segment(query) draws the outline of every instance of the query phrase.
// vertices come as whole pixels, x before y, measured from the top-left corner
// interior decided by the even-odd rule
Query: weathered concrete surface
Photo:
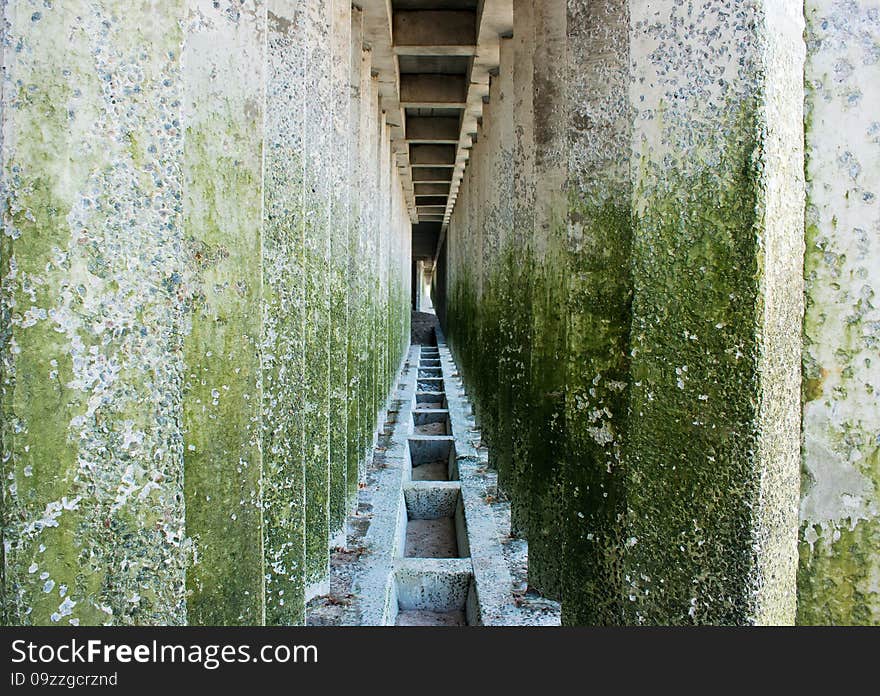
[[[303,38],[305,3],[291,3],[274,0],[268,6],[268,53],[266,97],[267,102],[264,176],[263,289],[264,298],[263,377],[263,484],[265,608],[266,621],[271,624],[301,623],[303,619],[305,576],[305,498],[304,431],[305,406],[302,396],[306,354],[304,321],[306,316],[304,243],[305,231],[304,145],[306,116],[305,45]]]
[[[306,487],[306,597],[327,592],[329,580],[329,553],[327,542],[330,533],[329,500],[330,426],[330,281],[332,225],[331,214],[331,135],[328,130],[333,118],[332,93],[330,40],[332,0],[318,0],[306,3],[302,40],[306,48],[306,92],[310,97],[310,117],[306,119],[304,144],[305,162],[305,216],[306,224],[304,244],[305,292],[305,351],[310,356],[305,365],[304,394],[307,404],[303,428]]]
[[[184,371],[182,348],[185,254],[182,232],[183,136],[179,107],[183,98],[180,59],[184,2],[170,3],[161,14],[151,2],[126,3],[125,13],[112,2],[98,4],[74,1],[61,3],[25,2],[4,3],[2,180],[4,196],[2,246],[2,336],[3,624],[82,624],[185,623],[186,615],[184,579],[189,545],[184,535],[182,397]]]
[[[805,6],[807,31],[806,98],[807,200],[806,229],[806,313],[805,317],[802,499],[800,509],[800,565],[798,581],[798,622],[804,624],[880,624],[880,409],[877,404],[880,387],[880,312],[877,301],[880,279],[880,127],[880,5],[876,2],[807,1]]]
[[[352,8],[350,0],[333,0],[331,23],[331,51],[332,75],[331,90],[332,112],[331,147],[332,153],[331,176],[330,315],[330,473],[329,490],[330,537],[344,544],[345,534],[344,526],[346,517],[349,422],[348,361],[348,343],[350,339],[349,312],[349,260],[350,210],[353,187],[348,185],[350,172],[349,152],[350,124],[350,72],[352,68]]]
[[[562,488],[565,504],[563,531],[562,603],[564,624],[613,624],[621,622],[621,562],[624,548],[625,480],[621,452],[626,430],[631,283],[629,268],[632,231],[629,155],[633,110],[629,100],[629,3],[625,0],[586,3],[570,0],[563,4],[567,13],[565,71],[556,108],[565,108],[567,152],[567,200],[560,214],[567,228],[565,424],[566,446],[562,467]]]
[[[626,443],[627,549],[624,560],[626,620],[636,623],[776,624],[794,620],[798,470],[798,427],[802,299],[803,133],[801,124],[803,47],[801,2],[738,2],[735,14],[724,0],[705,1],[698,8],[663,0],[631,4],[632,104],[638,109],[633,136],[634,210],[631,420]]]
[[[524,488],[529,469],[528,446],[528,424],[531,416],[530,387],[531,337],[531,279],[534,262],[533,247],[535,193],[534,164],[534,47],[536,38],[533,16],[533,4],[527,0],[514,0],[513,7],[515,32],[513,38],[513,112],[514,136],[512,160],[513,166],[513,197],[512,228],[509,245],[503,252],[508,271],[510,297],[508,319],[508,345],[499,369],[499,408],[501,449],[497,451],[500,478],[499,485],[511,497],[511,532],[518,536],[527,536],[529,507],[526,496],[518,493]],[[505,441],[510,441],[510,455],[504,451]],[[509,455],[510,465],[505,462]]]
[[[4,623],[161,624],[285,624],[302,622],[307,559],[316,588],[326,583],[331,498],[337,514],[353,497],[409,333],[410,244],[405,192],[391,161],[388,133],[380,133],[378,94],[360,41],[349,41],[348,4],[277,1],[84,3],[4,2],[2,317],[2,434],[3,518],[2,616]],[[333,144],[333,133],[347,133],[350,108],[357,103],[358,138]],[[346,191],[359,191],[359,206],[352,206]]]
[[[190,325],[182,345],[184,365],[182,431],[184,435],[184,499],[186,503],[186,531],[194,546],[194,564],[187,570],[188,622],[192,624],[255,624],[263,621],[263,586],[261,472],[261,384],[275,387],[268,375],[261,376],[261,352],[275,356],[260,343],[263,332],[262,302],[263,244],[259,231],[262,226],[266,4],[258,1],[233,12],[206,0],[188,2],[185,41],[181,58],[182,72],[184,148],[180,166],[183,182],[183,233],[186,267],[183,284]],[[277,490],[282,482],[273,478],[269,490]],[[270,186],[266,196],[274,196],[276,189]]]

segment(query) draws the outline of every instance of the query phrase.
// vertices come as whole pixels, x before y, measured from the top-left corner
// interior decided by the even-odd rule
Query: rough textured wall
[[[128,2],[121,13],[117,2],[5,2],[3,109],[2,360],[2,454],[4,562],[3,623],[50,624],[185,623],[184,571],[188,556],[184,531],[183,482],[182,384],[183,378],[181,287],[185,259],[181,227],[182,152],[180,55],[182,3]]]
[[[329,508],[330,418],[330,324],[331,206],[332,125],[333,121],[330,40],[332,0],[318,0],[306,3],[304,15],[304,41],[306,48],[306,92],[309,96],[309,113],[306,119],[304,144],[305,164],[305,223],[304,260],[305,286],[305,350],[309,358],[306,362],[304,376],[305,416],[304,425],[304,448],[306,483],[306,576],[307,596],[325,592],[329,581],[329,555],[326,541],[330,533]]]
[[[691,6],[670,1],[631,4],[632,103],[638,110],[633,137],[635,231],[634,235],[631,418],[626,446],[628,525],[625,571],[627,619],[639,623],[789,623],[794,617],[793,567],[797,472],[797,403],[801,294],[802,136],[801,125],[802,14],[799,2],[745,2],[735,5],[719,0]]]
[[[263,560],[261,556],[261,404],[260,368],[262,260],[260,235],[263,194],[262,176],[265,3],[242,5],[201,0],[188,3],[182,60],[184,94],[181,119],[184,131],[183,174],[183,234],[186,265],[184,284],[189,323],[182,349],[185,363],[183,413],[186,524],[187,536],[193,541],[194,563],[187,573],[188,622],[198,624],[252,624],[262,622]]]
[[[263,337],[262,354],[263,420],[262,424],[265,610],[267,624],[300,623],[304,617],[305,551],[305,444],[303,384],[305,365],[305,220],[304,155],[306,104],[304,19],[306,3],[272,0],[268,3],[263,226],[262,245],[263,265]]]
[[[629,268],[632,230],[629,158],[632,118],[629,97],[629,3],[625,0],[586,3],[569,0],[567,6],[565,97],[567,152],[567,334],[565,415],[566,425],[566,451],[563,463],[563,492],[565,504],[562,586],[563,624],[612,624],[621,622],[621,567],[624,548],[625,482],[621,453],[626,427],[631,287]]]
[[[806,99],[807,196],[805,277],[807,302],[804,332],[803,486],[800,513],[800,566],[798,584],[798,622],[806,624],[880,624],[880,396],[880,314],[877,295],[880,284],[880,23],[880,4],[871,1],[807,0],[806,9],[807,34]]]
[[[346,5],[327,2],[236,1],[44,3],[4,3],[2,314],[2,619],[4,623],[231,624],[302,622],[308,557],[313,561],[312,583],[326,583],[330,500],[352,500],[393,375],[408,345],[409,231],[397,174],[390,166],[387,139],[379,144],[379,101],[359,44],[349,44]],[[355,101],[371,138],[334,144]],[[386,205],[352,207],[344,191],[367,191]],[[307,557],[304,523],[308,509],[316,520]],[[358,416],[355,443],[350,442],[352,404]],[[351,331],[351,296],[362,323]],[[343,435],[330,440],[331,418]],[[331,373],[330,356],[346,368]],[[368,86],[350,95],[351,84]]]

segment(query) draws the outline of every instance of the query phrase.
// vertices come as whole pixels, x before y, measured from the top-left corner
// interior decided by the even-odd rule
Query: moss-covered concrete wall
[[[798,622],[804,624],[880,624],[880,361],[880,143],[880,6],[875,2],[809,0],[805,3],[808,56],[806,66],[806,145],[807,167],[806,253],[805,265],[806,299],[803,366],[803,466],[800,514],[800,566],[798,580]]]
[[[42,1],[4,3],[3,156],[2,337],[3,622],[32,624],[185,623],[185,570],[190,561],[182,497],[183,477],[184,288],[180,286],[187,265],[183,227],[183,150],[181,49],[184,2],[172,3],[160,14],[152,2],[114,3],[73,2],[45,5]]]
[[[634,128],[634,190],[633,305],[630,425],[626,448],[627,486],[626,614],[628,621],[654,623],[791,623],[794,609],[794,515],[798,475],[797,397],[799,390],[803,186],[802,127],[802,12],[799,2],[743,2],[732,15],[727,2],[704,2],[699,11],[667,1],[631,7],[634,105],[639,109]],[[712,65],[714,80],[698,79],[706,62]]]
[[[802,274],[803,154],[802,114],[803,16],[798,2],[701,3],[556,0],[544,3],[514,2],[513,111],[513,171],[496,171],[496,94],[491,95],[447,233],[447,330],[492,453],[497,451],[501,486],[513,499],[514,530],[529,538],[529,584],[562,600],[565,623],[788,623],[794,618]],[[512,233],[495,232],[493,211],[509,178],[513,184]],[[505,300],[489,311],[496,275],[507,280]]]
[[[619,447],[626,407],[626,344],[629,328],[630,187],[629,183],[628,28],[626,3],[514,3],[514,37],[502,44],[500,74],[494,82],[448,233],[450,305],[447,332],[460,363],[503,490],[513,499],[513,529],[529,539],[529,584],[547,594],[563,598],[567,623],[620,622],[619,551],[623,506]]]
[[[262,277],[264,269],[259,231],[263,221],[264,80],[266,15],[254,5],[239,13],[204,1],[187,4],[186,34],[180,49],[183,85],[178,117],[183,125],[183,160],[177,164],[183,180],[183,233],[186,273],[183,280],[185,313],[177,302],[168,307],[189,323],[183,339],[184,382],[182,419],[186,534],[193,543],[193,564],[187,570],[188,622],[198,624],[236,623],[251,624],[262,622],[263,558],[254,540],[262,535],[261,490],[261,395]],[[217,80],[204,79],[213,71]]]
[[[2,622],[10,624],[283,624],[303,622],[306,587],[326,585],[328,549],[352,503],[392,378],[409,342],[409,225],[387,135],[380,131],[379,105],[357,25],[359,15],[344,2],[223,1],[52,3],[4,2],[2,164],[3,209],[2,272]]]

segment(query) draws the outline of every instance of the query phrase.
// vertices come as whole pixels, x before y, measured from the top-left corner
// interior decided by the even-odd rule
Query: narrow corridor
[[[434,318],[413,315],[413,326],[423,324],[417,333],[427,342],[413,345],[401,373],[396,393],[359,498],[357,513],[350,518],[346,548],[338,548],[331,558],[331,592],[312,599],[307,607],[308,625],[559,625],[559,603],[542,597],[527,587],[527,541],[510,536],[509,502],[500,494],[468,402],[461,389],[462,383]]]

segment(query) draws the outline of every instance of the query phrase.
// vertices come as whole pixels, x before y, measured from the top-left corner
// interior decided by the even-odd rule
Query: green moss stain
[[[576,191],[569,194],[569,236],[567,290],[566,447],[562,473],[565,504],[562,585],[563,624],[575,625],[617,624],[622,621],[621,571],[623,558],[626,504],[625,481],[621,452],[625,435],[629,373],[628,344],[630,325],[631,282],[629,271],[632,225],[629,200],[589,206]]]
[[[190,329],[183,345],[185,367],[183,423],[187,533],[194,543],[194,563],[187,575],[189,623],[199,625],[256,625],[264,621],[263,502],[262,498],[263,400],[261,361],[263,350],[263,189],[262,164],[264,141],[262,64],[265,23],[248,12],[233,19],[216,7],[211,29],[191,29],[184,59],[187,112],[191,114],[184,143],[184,239],[188,272]],[[238,84],[219,95],[204,74],[211,69]],[[242,74],[253,76],[242,82]]]
[[[540,231],[546,235],[544,252],[536,260],[531,286],[530,388],[530,416],[526,481],[529,515],[528,537],[529,545],[529,584],[547,596],[559,597],[561,589],[562,508],[559,504],[562,493],[561,465],[565,450],[566,425],[565,420],[566,341],[567,320],[566,315],[567,277],[565,243],[566,227],[563,215],[564,205],[554,202],[548,204],[549,226]]]
[[[644,202],[637,215],[633,252],[634,298],[633,302],[631,418],[626,450],[627,527],[624,606],[628,622],[738,624],[748,621],[753,608],[749,585],[752,569],[751,519],[757,493],[756,440],[757,378],[756,329],[758,256],[756,207],[758,200],[757,150],[750,119],[745,118],[726,140],[718,164],[694,175],[667,170],[651,189],[637,189],[637,199]]]
[[[122,16],[74,2],[53,5],[23,2],[7,8],[6,56],[9,91],[5,90],[3,188],[5,197],[2,251],[2,447],[4,575],[3,621],[10,624],[174,624],[186,621],[183,580],[187,557],[183,529],[180,417],[180,242],[179,173],[175,166],[182,136],[172,104],[179,99],[177,59],[181,38],[177,23],[180,7],[171,7],[166,21],[155,19],[147,3],[133,3]],[[137,48],[144,44],[157,48],[147,54]]]

